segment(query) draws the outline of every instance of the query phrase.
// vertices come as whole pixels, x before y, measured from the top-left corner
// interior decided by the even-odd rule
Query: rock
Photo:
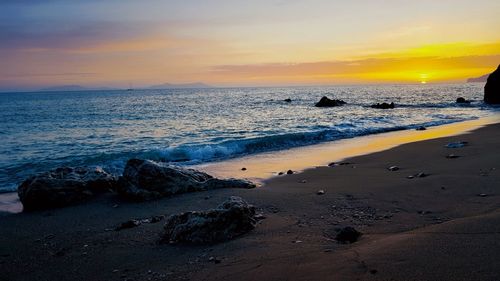
[[[415,177],[424,178],[422,177],[426,177],[429,175],[423,172],[421,172],[417,174],[416,173]]]
[[[387,169],[390,171],[398,171],[399,169],[399,167],[397,166],[392,166]]]
[[[455,159],[461,157],[459,155],[451,154],[450,154],[446,156],[446,158],[451,159]]]
[[[325,193],[325,191],[323,190],[318,190],[316,194],[319,195],[324,195]]]
[[[353,243],[357,241],[362,234],[352,227],[345,227],[341,229],[340,230],[334,239],[342,243]]]
[[[492,73],[489,76],[487,80],[486,84],[484,88],[484,99],[485,103],[490,104],[500,104],[500,64],[497,69]]]
[[[285,173],[283,172],[279,172],[278,175],[283,175]]]
[[[418,127],[415,129],[418,131],[422,131],[426,130],[426,127],[422,126]]]
[[[254,184],[245,180],[229,179],[225,180],[214,178],[208,174],[191,169],[182,168],[168,165],[148,160],[134,159],[130,159],[127,163],[122,176],[119,179],[117,187],[118,194],[124,198],[136,201],[144,201],[182,193],[190,192],[203,191],[220,188],[255,188]]]
[[[122,223],[117,227],[116,226],[115,231],[119,231],[125,229],[133,228],[138,226],[141,225],[141,221],[133,219]]]
[[[285,173],[289,175],[294,174],[294,171],[290,170],[289,170]]]
[[[285,99],[284,98],[284,102],[286,102],[290,103],[293,101],[289,98]]]
[[[462,97],[460,97],[456,99],[456,103],[461,104],[468,104],[471,102]]]
[[[346,102],[342,100],[330,99],[328,97],[324,96],[320,99],[321,100],[314,105],[317,107],[332,107],[341,106],[345,104],[346,104]]]
[[[85,201],[98,194],[110,191],[115,188],[116,180],[113,176],[99,168],[79,167],[75,168],[69,167],[62,167],[33,176],[24,181],[18,188],[18,194],[23,206],[24,211],[29,211],[47,209],[62,207]]]
[[[455,142],[449,143],[446,145],[444,146],[447,148],[461,148],[468,145],[468,142],[464,141],[458,141],[460,142]]]
[[[243,171],[246,171],[248,169],[244,167],[240,169]]]
[[[380,103],[374,104],[370,106],[371,108],[382,109],[393,109],[395,108],[395,104],[392,102],[389,104],[385,102],[384,103]]]
[[[406,179],[412,179],[416,176],[411,175],[406,177],[408,178]]]
[[[481,193],[477,195],[480,197],[487,197],[488,195],[484,193]]]
[[[202,212],[187,212],[170,216],[167,220],[164,227],[165,232],[162,238],[163,242],[175,243],[179,242],[199,244],[205,244],[221,242],[229,240],[246,233],[253,229],[256,223],[255,214],[255,208],[251,205],[247,204],[242,198],[233,196],[230,199],[224,202],[215,209]]]

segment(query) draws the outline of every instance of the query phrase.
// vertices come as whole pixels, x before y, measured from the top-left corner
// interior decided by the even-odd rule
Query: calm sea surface
[[[132,157],[138,157],[189,165],[241,156],[265,151],[282,149],[368,134],[455,122],[487,116],[498,110],[482,103],[483,83],[445,85],[406,85],[275,88],[239,88],[67,92],[0,93],[0,192],[13,191],[19,183],[29,175],[65,165],[76,166],[80,165],[99,166],[113,173],[120,174],[126,160]],[[317,108],[313,105],[324,95],[346,101],[348,105],[332,108]],[[378,102],[395,102],[398,108],[391,110],[372,109],[368,106]],[[454,100],[460,96],[473,101],[470,105],[457,105]],[[293,99],[291,103],[283,102],[287,98]]]

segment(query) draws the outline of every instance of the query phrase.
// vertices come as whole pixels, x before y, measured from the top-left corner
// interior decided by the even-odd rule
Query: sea
[[[500,110],[483,103],[483,83],[459,84],[378,85],[315,87],[175,89],[155,90],[126,90],[58,92],[0,93],[0,192],[16,191],[18,185],[29,176],[61,166],[98,166],[116,175],[121,173],[127,160],[131,158],[143,158],[186,166],[233,158],[371,134],[433,126],[485,117]],[[323,96],[344,100],[347,105],[331,108],[320,108],[313,106]],[[395,102],[396,109],[372,109],[370,105],[384,102]],[[459,104],[455,102],[457,97],[465,97],[471,104]]]

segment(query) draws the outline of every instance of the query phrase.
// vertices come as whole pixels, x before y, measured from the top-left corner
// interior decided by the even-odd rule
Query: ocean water
[[[265,151],[276,150],[375,133],[457,122],[487,116],[498,110],[482,103],[483,85],[478,83],[445,85],[393,85],[277,88],[233,88],[66,92],[0,93],[0,192],[14,191],[19,183],[29,176],[60,166],[100,166],[112,173],[120,174],[127,159],[137,157],[175,163],[179,165],[189,165],[221,160]],[[313,105],[324,95],[346,101],[348,105],[332,108],[317,108]],[[391,110],[372,109],[368,106],[378,102],[394,102],[398,108]],[[468,105],[457,105],[454,100],[460,96],[473,101]],[[283,102],[287,98],[293,99],[291,103]]]

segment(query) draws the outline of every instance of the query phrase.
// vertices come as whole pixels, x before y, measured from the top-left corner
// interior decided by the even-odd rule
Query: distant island
[[[196,88],[213,88],[213,86],[205,84],[200,82],[195,82],[197,83],[191,83],[177,84],[167,83],[156,85],[154,85],[147,88],[149,89],[177,89]]]
[[[44,88],[39,90],[40,91],[54,92],[67,91],[86,91],[105,90],[117,90],[116,88],[106,87],[85,87],[78,85],[63,85],[59,86],[56,86]]]
[[[105,87],[87,87],[79,85],[62,85],[60,86],[56,86],[43,88],[38,91],[48,92],[77,91],[88,91],[109,90],[123,90],[119,88]],[[136,88],[132,89],[128,89],[126,90],[143,89],[183,89],[194,88],[198,89],[203,88],[213,88],[213,86],[205,84],[200,82],[190,83],[179,84],[167,83],[156,85]]]
[[[471,78],[467,79],[467,83],[482,82],[486,82],[488,77],[489,77],[490,74],[486,74],[484,75],[479,77],[473,78]]]

